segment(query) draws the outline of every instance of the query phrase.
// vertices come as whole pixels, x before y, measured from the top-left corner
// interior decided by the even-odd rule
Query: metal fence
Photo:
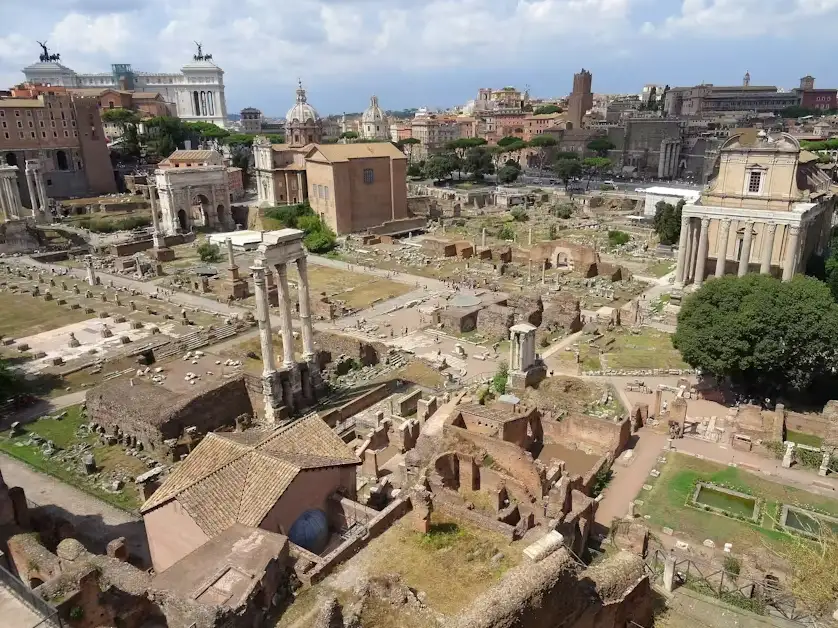
[[[62,628],[62,623],[57,610],[36,594],[30,589],[18,578],[0,565],[0,586],[6,587],[19,599],[26,604],[36,613],[43,618],[31,628]]]
[[[813,626],[816,618],[790,593],[775,578],[767,577],[760,582],[731,572],[712,564],[688,558],[675,557],[675,586],[684,586],[699,593],[717,598],[721,601],[757,614],[778,617],[807,626]],[[654,581],[662,577],[664,573],[664,566],[668,556],[663,549],[650,549],[645,560],[650,577]]]

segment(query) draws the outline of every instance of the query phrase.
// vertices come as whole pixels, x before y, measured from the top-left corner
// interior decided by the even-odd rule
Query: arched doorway
[[[10,152],[5,155],[5,160],[7,165],[12,166],[17,166],[18,164],[16,153]]]
[[[58,169],[63,171],[68,169],[68,161],[66,153],[62,150],[56,151],[56,157],[57,165]]]
[[[180,209],[177,214],[179,226],[181,231],[185,233],[189,231],[187,223],[187,218],[185,210]]]
[[[192,201],[192,221],[202,226],[207,226],[209,223],[209,213],[211,205],[207,197],[202,194],[197,194]]]
[[[567,253],[563,252],[558,252],[556,257],[556,261],[555,265],[557,268],[562,267],[568,267],[568,257]]]

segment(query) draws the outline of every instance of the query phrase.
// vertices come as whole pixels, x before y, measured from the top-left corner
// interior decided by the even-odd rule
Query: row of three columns
[[[257,259],[251,270],[253,274],[255,296],[263,362],[263,376],[268,376],[275,372],[275,368],[266,274],[269,270],[261,259]],[[294,343],[286,263],[276,265],[281,327],[281,334],[283,342],[283,368],[291,368],[294,364]],[[301,323],[303,346],[303,359],[309,361],[314,357],[313,338],[309,300],[309,289],[306,257],[300,257],[296,261],[299,277],[298,287],[299,315]]]

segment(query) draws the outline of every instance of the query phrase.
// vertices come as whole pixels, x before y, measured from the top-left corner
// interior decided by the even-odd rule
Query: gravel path
[[[80,538],[92,550],[103,552],[108,541],[124,536],[132,556],[139,558],[144,566],[151,565],[144,525],[140,518],[118,509],[52,477],[33,470],[25,464],[0,453],[0,471],[7,485],[23,487],[28,500],[52,515],[59,516],[71,522]]]

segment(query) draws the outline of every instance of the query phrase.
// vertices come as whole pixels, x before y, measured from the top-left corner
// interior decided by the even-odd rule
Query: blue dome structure
[[[290,541],[299,546],[313,553],[318,554],[325,549],[329,538],[328,521],[325,513],[318,509],[310,509],[301,514],[291,527],[288,536]]]

